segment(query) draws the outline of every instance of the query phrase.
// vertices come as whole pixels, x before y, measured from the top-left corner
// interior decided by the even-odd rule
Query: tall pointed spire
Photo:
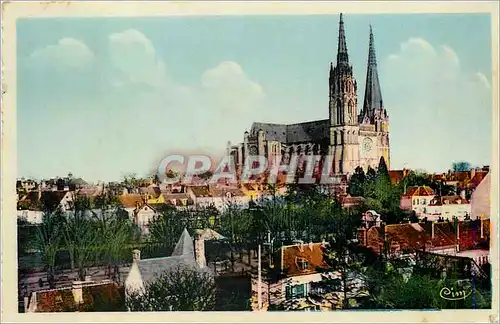
[[[363,107],[363,114],[372,117],[374,109],[379,109],[383,108],[383,103],[378,75],[376,58],[374,40],[371,24],[370,26],[369,50],[368,57],[367,72],[365,94],[364,102]]]
[[[337,66],[348,66],[349,64],[348,54],[345,35],[343,17],[342,12],[340,15],[338,43],[337,64]]]

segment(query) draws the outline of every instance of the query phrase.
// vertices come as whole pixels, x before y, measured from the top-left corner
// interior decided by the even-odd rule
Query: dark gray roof
[[[188,232],[185,228],[180,238],[176,245],[172,254],[172,256],[193,255],[194,255],[194,248],[193,241]]]
[[[251,135],[252,133],[255,137],[261,128],[264,132],[266,140],[284,142],[286,142],[287,126],[288,125],[280,124],[264,123],[258,122],[254,122],[251,129]]]
[[[251,132],[252,134],[256,135],[261,128],[264,132],[266,140],[274,141],[278,141],[282,143],[290,143],[313,142],[322,140],[328,138],[329,120],[321,120],[288,125],[280,124],[263,123],[257,122],[252,125]]]
[[[340,15],[339,26],[338,46],[337,59],[337,66],[349,66],[348,52],[346,42],[346,41],[343,18],[342,12]]]
[[[174,249],[172,256],[159,258],[142,259],[137,263],[143,280],[145,282],[149,282],[156,277],[168,270],[173,270],[179,267],[185,267],[200,271],[211,272],[210,268],[207,267],[200,269],[195,259],[193,240],[185,228],[182,234]]]
[[[145,259],[139,261],[138,265],[142,278],[144,282],[150,282],[156,277],[160,275],[168,270],[173,270],[178,267],[187,267],[195,269],[199,269],[197,264],[193,256],[187,255],[182,255],[178,256],[174,256],[159,258]]]
[[[370,34],[369,49],[367,69],[366,84],[364,101],[362,114],[364,115],[367,114],[371,118],[373,118],[374,110],[383,108],[383,103],[377,68],[374,40],[373,33],[370,25]]]

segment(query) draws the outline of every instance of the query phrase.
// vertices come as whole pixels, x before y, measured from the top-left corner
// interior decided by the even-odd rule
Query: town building
[[[424,215],[428,220],[432,221],[436,221],[440,218],[444,220],[453,220],[454,217],[456,217],[460,220],[464,220],[470,217],[471,213],[471,206],[469,201],[465,197],[465,193],[461,196],[457,195],[453,196],[446,196],[436,197],[431,200],[426,209],[426,213]]]
[[[481,218],[490,218],[491,214],[491,174],[488,172],[482,180],[478,185],[472,194],[471,199],[471,216],[474,218],[478,217]]]
[[[79,311],[88,312],[98,312],[125,311],[125,297],[123,285],[118,284],[110,280],[94,281],[88,278],[84,281],[76,281],[70,286],[53,289],[43,290],[36,291],[25,297],[24,304],[24,310],[26,313],[49,312],[75,312]]]
[[[406,192],[401,196],[400,201],[400,208],[404,210],[410,211],[414,211],[417,216],[423,216],[427,213],[427,209],[432,200],[435,196],[434,192],[431,187],[425,186],[413,186],[408,188]]]
[[[331,63],[329,75],[329,102],[328,107],[329,119],[292,124],[277,124],[262,122],[254,122],[249,132],[245,130],[243,143],[233,146],[229,142],[227,149],[229,154],[233,155],[238,169],[244,164],[248,156],[266,156],[271,163],[280,163],[289,164],[291,156],[319,155],[328,156],[333,163],[331,170],[333,174],[352,174],[357,166],[361,166],[366,170],[369,166],[376,168],[382,156],[389,168],[390,162],[389,137],[389,118],[383,102],[381,88],[378,75],[373,32],[370,25],[366,82],[364,98],[360,110],[358,108],[357,82],[353,72],[353,68],[349,61],[343,17],[341,13],[340,17],[337,54],[335,66]]]

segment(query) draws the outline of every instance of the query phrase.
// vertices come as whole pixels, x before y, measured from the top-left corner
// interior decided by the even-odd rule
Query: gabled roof
[[[123,286],[117,284],[117,283],[105,281],[101,284],[90,283],[82,287],[83,303],[76,305],[72,289],[72,287],[68,287],[56,289],[35,292],[31,299],[36,299],[36,312],[55,312],[96,311],[125,311],[125,296]]]
[[[472,194],[471,199],[471,211],[472,217],[476,217],[481,216],[481,217],[490,218],[491,210],[491,173],[488,173],[482,180],[476,188]]]
[[[440,206],[450,204],[450,205],[457,204],[469,204],[468,200],[458,195],[455,195],[451,196],[447,196],[435,197],[428,206]]]
[[[158,258],[142,259],[137,262],[134,262],[127,278],[127,282],[133,281],[131,277],[140,276],[145,283],[149,282],[166,271],[180,267],[185,267],[202,271],[211,271],[207,267],[200,269],[195,259],[194,247],[192,239],[186,229],[185,229],[181,235],[171,256]],[[138,269],[139,273],[135,273],[135,269]]]
[[[387,242],[391,245],[398,245],[401,250],[405,250],[406,249],[411,250],[418,249],[422,249],[426,246],[427,240],[425,229],[421,225],[416,223],[410,224],[403,224],[385,225],[385,233]]]
[[[431,188],[427,186],[413,186],[408,188],[406,193],[403,195],[408,197],[419,196],[434,196],[434,192],[433,192],[432,188]]]
[[[145,203],[143,203],[134,209],[134,213],[136,214],[143,210],[147,210],[149,209],[154,212],[156,212],[156,210],[152,205]]]
[[[137,194],[125,194],[119,196],[119,199],[121,203],[124,208],[133,208],[137,207],[138,202],[140,204],[144,203],[143,202],[143,198],[141,195]]]
[[[139,192],[143,194],[147,194],[153,196],[154,198],[158,198],[161,194],[161,191],[159,186],[155,185],[150,185],[148,186],[139,188]]]
[[[176,245],[172,254],[172,256],[179,256],[183,255],[194,254],[194,250],[193,241],[187,230],[188,229],[184,229],[179,240]]]
[[[288,276],[295,276],[299,275],[312,274],[317,272],[318,268],[327,268],[327,265],[324,259],[324,243],[303,243],[305,244],[300,244],[282,247],[282,262],[281,267]],[[298,263],[301,259],[307,261],[307,269],[305,270],[300,269]]]

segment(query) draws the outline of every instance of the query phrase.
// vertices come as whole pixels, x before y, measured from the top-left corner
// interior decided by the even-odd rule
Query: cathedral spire
[[[337,63],[337,67],[343,65],[348,66],[349,64],[348,53],[346,43],[343,18],[342,12],[340,15],[338,43]]]
[[[374,39],[372,30],[372,26],[370,24],[370,29],[369,48],[367,70],[366,82],[365,95],[363,107],[363,115],[373,116],[373,112],[375,109],[379,109],[383,108],[383,104],[380,85],[378,75],[376,58],[375,51]]]

